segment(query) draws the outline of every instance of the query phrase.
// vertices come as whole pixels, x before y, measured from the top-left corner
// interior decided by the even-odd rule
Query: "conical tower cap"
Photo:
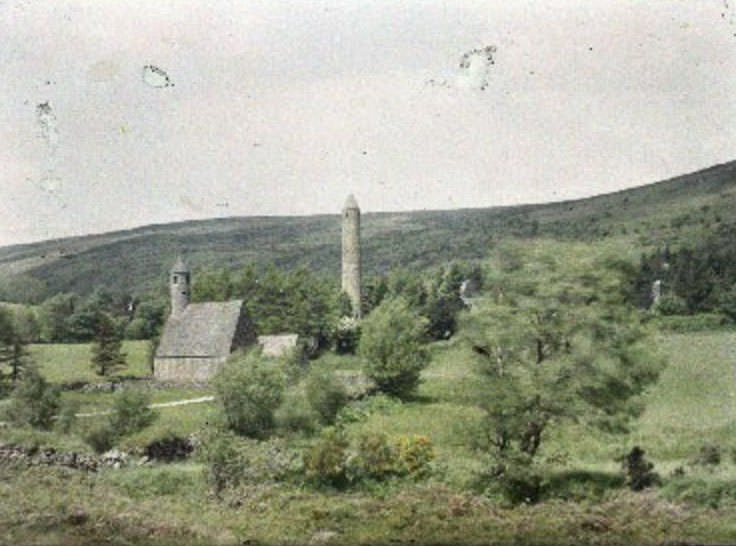
[[[181,256],[179,255],[171,269],[171,272],[177,272],[182,273],[190,271],[188,266]]]
[[[344,209],[359,209],[358,203],[353,194],[349,194],[347,198],[344,207]]]

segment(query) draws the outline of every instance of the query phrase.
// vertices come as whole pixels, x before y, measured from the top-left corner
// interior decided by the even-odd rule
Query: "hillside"
[[[736,223],[736,161],[653,184],[581,200],[515,207],[363,214],[363,258],[366,274],[380,273],[394,267],[423,268],[456,259],[478,259],[485,256],[489,247],[505,237],[547,237],[592,241],[607,238],[625,239],[641,249],[667,241],[671,247],[706,233],[716,225]],[[85,294],[98,286],[115,287],[122,291],[137,293],[163,288],[166,271],[178,252],[184,254],[195,270],[211,266],[236,266],[248,261],[276,264],[286,268],[302,265],[338,278],[340,251],[340,222],[337,214],[300,217],[238,217],[147,226],[135,229],[0,248],[0,300],[33,301],[64,290]]]

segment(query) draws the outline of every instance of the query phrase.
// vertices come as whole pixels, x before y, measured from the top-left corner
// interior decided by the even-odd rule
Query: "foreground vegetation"
[[[683,543],[736,541],[736,444],[733,439],[733,403],[727,379],[734,376],[732,330],[679,333],[663,330],[656,314],[620,315],[609,324],[605,308],[625,309],[626,268],[609,256],[626,256],[626,248],[613,241],[593,252],[590,245],[546,240],[498,247],[483,265],[483,287],[449,339],[422,338],[420,325],[427,325],[426,301],[416,283],[404,284],[368,315],[355,355],[326,351],[303,368],[296,360],[268,363],[252,353],[207,389],[182,387],[161,390],[147,380],[145,341],[124,344],[128,367],[111,378],[128,386],[122,391],[63,389],[60,416],[68,405],[79,413],[103,413],[51,424],[48,430],[11,426],[0,427],[0,443],[90,453],[114,447],[133,453],[131,465],[89,473],[63,468],[0,464],[0,498],[18,500],[0,504],[0,542],[91,544],[101,541],[123,544],[224,543],[303,544],[309,541],[342,544],[436,543],[440,544]],[[498,343],[526,348],[507,364],[532,370],[541,362],[558,362],[562,367],[586,360],[566,360],[591,343],[606,355],[609,377],[629,389],[635,386],[626,375],[611,373],[628,362],[667,362],[656,383],[649,383],[641,398],[612,397],[617,421],[579,405],[549,406],[536,448],[529,462],[502,456],[486,443],[489,414],[510,435],[525,431],[488,413],[494,378],[488,376],[482,342]],[[54,386],[111,381],[94,373],[90,345],[43,344],[29,348],[45,378]],[[138,460],[152,444],[173,438],[195,439],[194,454],[174,462]],[[350,395],[336,378],[362,372],[386,382],[385,393]],[[532,494],[510,495],[501,478],[513,469],[534,477]],[[145,410],[146,405],[204,396],[215,393],[217,401]],[[637,445],[644,450],[638,479],[622,461]],[[419,361],[396,356],[384,333],[396,334],[398,350],[414,344]],[[629,353],[632,344],[618,345],[618,336],[626,341],[630,325],[645,359]],[[523,402],[529,377],[522,374],[513,388]],[[483,320],[512,314],[491,329]],[[632,491],[640,477],[649,475],[644,491]],[[438,294],[457,287],[435,280]],[[566,401],[578,390],[552,390]],[[531,309],[536,322],[518,324]],[[569,353],[557,340],[571,336]],[[551,302],[559,315],[541,313]],[[573,328],[581,311],[582,329]],[[9,405],[0,401],[1,414]]]

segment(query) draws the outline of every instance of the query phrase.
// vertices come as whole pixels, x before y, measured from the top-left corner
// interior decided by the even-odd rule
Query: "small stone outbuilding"
[[[263,355],[269,357],[278,357],[285,356],[290,352],[299,350],[299,336],[296,334],[281,334],[279,335],[266,335],[258,336],[257,342],[261,349]]]
[[[164,328],[154,360],[154,376],[160,380],[180,382],[208,382],[233,351],[253,345],[256,340],[254,328],[248,314],[245,304],[241,299],[225,302],[211,302],[188,304],[170,316]]]

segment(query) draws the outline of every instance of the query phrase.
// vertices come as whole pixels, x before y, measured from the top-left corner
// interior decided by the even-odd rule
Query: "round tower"
[[[175,315],[180,313],[185,309],[189,302],[190,292],[190,271],[187,265],[179,255],[176,261],[170,272],[170,286],[171,314]]]
[[[354,317],[359,318],[361,314],[361,270],[360,247],[360,210],[355,198],[351,193],[348,197],[342,212],[342,289],[348,296],[352,304]]]

